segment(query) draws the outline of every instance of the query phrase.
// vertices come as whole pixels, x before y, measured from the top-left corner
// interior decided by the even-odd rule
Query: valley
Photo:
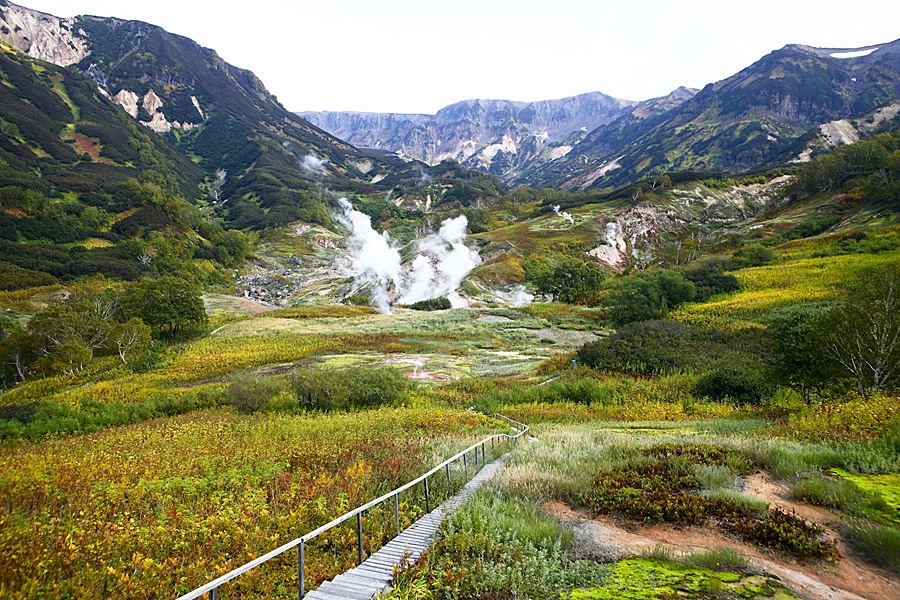
[[[641,102],[594,92],[549,101],[467,100],[428,114],[288,111],[252,72],[227,63],[216,51],[153,24],[104,16],[58,17],[0,1],[0,598],[178,598],[396,488],[490,435],[512,432],[507,417],[530,427],[517,445],[486,448],[480,462],[456,462],[430,479],[365,514],[216,588],[222,598],[297,598],[301,559],[307,592],[354,567],[459,488],[487,462],[505,454],[504,467],[446,521],[426,553],[395,570],[382,600],[518,598],[607,599],[847,599],[900,597],[900,41],[846,49],[789,44],[722,80]]]

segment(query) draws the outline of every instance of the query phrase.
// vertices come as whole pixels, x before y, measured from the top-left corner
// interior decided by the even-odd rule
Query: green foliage
[[[760,330],[748,329],[733,331],[722,331],[710,328],[702,328],[673,321],[642,321],[622,326],[615,334],[600,340],[583,345],[578,351],[579,363],[604,372],[617,372],[638,375],[656,375],[703,368],[718,361],[731,357],[732,361],[761,365],[761,358],[766,352],[766,338]]]
[[[867,398],[880,391],[897,385],[897,374],[900,369],[900,267],[892,264],[865,273],[854,282],[851,292],[841,307],[832,310],[824,325],[826,353],[856,380],[858,394]]]
[[[663,522],[691,524],[704,522],[714,517],[721,528],[760,545],[789,552],[801,557],[816,558],[829,558],[836,553],[833,544],[819,540],[820,528],[777,508],[761,513],[749,505],[731,501],[726,497],[709,497],[693,493],[701,484],[695,473],[696,466],[730,466],[739,473],[750,470],[748,461],[730,450],[703,444],[671,444],[648,448],[643,454],[656,460],[628,464],[603,470],[594,477],[592,489],[582,501],[599,513],[614,513],[649,524]]]
[[[281,391],[281,385],[273,379],[248,376],[241,376],[231,381],[225,393],[226,401],[239,412],[252,414],[263,408],[267,402]]]
[[[860,514],[868,504],[868,498],[866,494],[851,482],[843,479],[833,480],[816,477],[809,477],[798,480],[793,484],[791,492],[794,498],[814,504],[840,510],[852,514]]]
[[[438,298],[420,301],[407,306],[407,308],[415,310],[426,311],[447,310],[451,308],[451,303],[449,299],[445,297]]]
[[[546,515],[536,506],[480,494],[463,507],[455,517],[444,525],[440,536],[423,559],[403,572],[394,583],[394,589],[385,597],[390,600],[410,597],[415,582],[425,581],[431,597],[459,600],[484,596],[547,597],[576,588],[602,584],[609,568],[592,561],[572,561],[559,540],[571,537],[553,518]]]
[[[888,202],[895,198],[900,190],[900,131],[895,131],[839,148],[831,152],[817,157],[802,166],[791,187],[791,191],[794,196],[802,198],[822,193],[841,191],[849,191],[852,196],[863,197],[875,202]]]
[[[126,314],[137,316],[154,330],[156,336],[166,335],[173,337],[186,328],[193,327],[201,327],[207,325],[207,318],[199,288],[195,284],[170,276],[166,276],[156,280],[146,279],[127,286],[121,300]]]
[[[696,396],[710,399],[716,401],[731,401],[740,404],[758,405],[764,396],[771,393],[772,389],[764,374],[749,365],[731,362],[723,362],[699,378],[694,385],[693,391]]]
[[[727,263],[728,269],[733,270],[751,267],[758,267],[772,262],[777,258],[777,254],[774,249],[760,244],[749,244],[742,247],[734,253]]]
[[[724,261],[714,258],[708,258],[692,262],[683,272],[685,279],[694,284],[696,294],[694,298],[695,302],[704,302],[714,296],[734,292],[741,289],[740,283],[734,275],[726,273]]]
[[[782,311],[769,327],[771,346],[769,369],[776,383],[792,388],[799,393],[808,405],[811,400],[811,394],[828,385],[837,374],[836,366],[826,352],[825,312],[817,307],[806,305],[797,305]]]
[[[662,269],[647,271],[615,281],[611,286],[610,291],[604,302],[609,305],[613,319],[620,323],[666,318],[669,310],[693,299],[696,294],[694,284],[681,273],[669,270]]]
[[[394,369],[356,366],[340,369],[328,370],[312,367],[299,368],[292,374],[292,385],[300,407],[304,409],[327,411],[341,411],[376,407],[394,402],[414,387],[412,381],[402,373]]]
[[[156,394],[141,402],[129,403],[84,399],[76,405],[47,401],[41,401],[8,407],[0,415],[0,440],[13,442],[26,440],[34,442],[53,437],[57,437],[88,433],[156,418],[179,415],[224,405],[224,398],[220,391],[212,388],[207,388]]]
[[[739,572],[744,571],[749,567],[750,563],[746,557],[731,548],[725,547],[715,547],[706,551],[693,553],[684,557],[684,563],[697,567],[709,569],[715,571],[720,571]]]
[[[523,265],[527,278],[533,281],[539,293],[549,295],[559,302],[574,304],[582,304],[590,302],[601,288],[605,276],[602,270],[596,263],[588,262],[572,257],[561,257],[551,265],[543,265],[539,263],[530,263],[527,267]]]

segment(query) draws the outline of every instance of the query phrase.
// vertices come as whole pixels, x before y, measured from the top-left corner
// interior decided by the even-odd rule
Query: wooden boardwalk
[[[306,594],[305,600],[369,600],[388,587],[393,578],[394,568],[405,561],[416,561],[434,539],[442,521],[455,513],[477,489],[503,468],[507,453],[484,466],[461,490],[434,510],[419,519],[390,542],[374,553],[360,565],[336,577],[331,581],[323,583],[319,588]]]

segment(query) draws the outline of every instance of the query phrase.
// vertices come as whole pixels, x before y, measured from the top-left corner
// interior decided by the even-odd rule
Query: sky
[[[893,0],[817,1],[637,0],[442,0],[255,0],[251,1],[157,0],[150,2],[123,2],[119,0],[20,0],[24,6],[63,17],[89,14],[147,21],[216,50],[230,64],[252,70],[289,111],[316,110],[431,113],[460,99],[497,98],[525,101],[553,99],[596,90],[628,101],[663,96],[681,85],[698,88],[730,76],[770,52],[792,42],[827,48],[850,48],[888,42],[900,38],[900,12]]]

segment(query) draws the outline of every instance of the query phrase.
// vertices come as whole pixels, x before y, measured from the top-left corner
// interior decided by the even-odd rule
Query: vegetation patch
[[[752,542],[806,558],[826,559],[835,556],[834,544],[821,539],[822,529],[780,509],[759,511],[749,504],[736,502],[725,496],[704,496],[696,493],[702,486],[695,466],[727,466],[734,474],[746,474],[752,471],[748,460],[734,451],[706,444],[665,444],[648,448],[640,453],[650,460],[604,470],[595,476],[591,492],[582,500],[597,513],[613,513],[648,524],[664,522],[687,524],[699,524],[713,521],[719,528]]]
[[[651,600],[667,598],[704,599],[735,598],[768,598],[786,600],[799,597],[791,593],[777,579],[762,575],[747,575],[726,571],[717,571],[697,566],[690,566],[671,561],[655,559],[633,559],[616,562],[613,566],[609,581],[603,587],[577,589],[571,593],[571,600]]]

